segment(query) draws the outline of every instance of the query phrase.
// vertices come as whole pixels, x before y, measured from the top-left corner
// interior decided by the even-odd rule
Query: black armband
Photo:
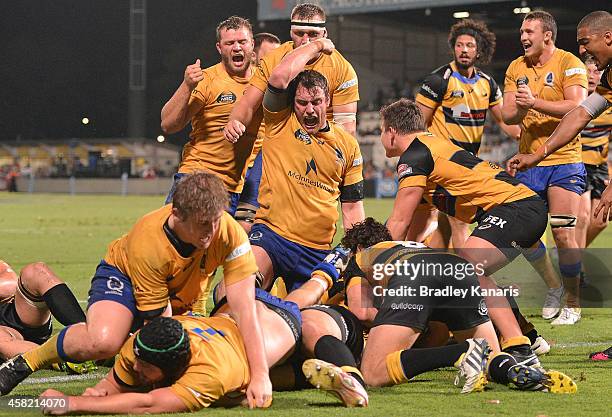
[[[364,184],[363,180],[357,183],[345,186],[340,187],[340,202],[351,202],[360,201],[364,199]]]

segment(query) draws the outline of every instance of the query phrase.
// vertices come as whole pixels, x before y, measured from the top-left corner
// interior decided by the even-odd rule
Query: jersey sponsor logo
[[[482,316],[487,316],[488,314],[488,310],[484,299],[481,299],[478,306],[478,313]]]
[[[569,76],[578,74],[582,74],[586,75],[586,70],[583,68],[575,67],[577,68],[570,68],[566,70],[565,71],[565,76]]]
[[[233,250],[226,258],[226,262],[232,261],[233,260],[247,253],[251,250],[250,244],[248,242],[244,242]]]
[[[123,295],[124,283],[114,276],[109,276],[107,280],[107,287],[110,291],[105,291],[105,294],[112,294],[121,296]]]
[[[311,171],[315,173],[316,176],[317,174],[317,167],[313,157],[309,162],[306,162],[306,170],[305,175],[308,175]]]
[[[219,103],[235,103],[237,98],[235,94],[233,92],[229,91],[224,91],[217,97],[216,102]]]
[[[352,166],[355,167],[361,165],[363,163],[363,159],[362,157],[358,157],[353,160],[353,162]]]
[[[502,229],[503,229],[507,222],[508,221],[496,216],[489,215],[482,221],[482,225],[477,228],[481,230],[487,229],[484,226],[490,225],[497,226]]]
[[[301,129],[297,129],[294,134],[295,138],[308,145],[312,144],[312,140],[309,134]]]
[[[452,91],[451,96],[451,97],[456,98],[463,98],[465,94],[464,95],[464,91],[460,90],[459,90]]]
[[[426,84],[422,84],[421,89],[425,91],[431,95],[432,97],[437,99],[438,98],[438,94],[433,91],[433,89]]]
[[[406,164],[400,164],[397,169],[397,172],[400,179],[405,176],[413,173],[412,168]]]
[[[480,125],[484,123],[486,116],[486,110],[482,109],[477,109],[473,110],[469,108],[466,104],[462,103],[458,105],[450,108],[452,118],[456,123],[472,125],[473,124]]]
[[[298,172],[291,170],[289,170],[287,174],[289,178],[296,180],[300,185],[308,187],[315,187],[321,189],[330,193],[331,194],[335,194],[336,192],[333,187],[320,181],[312,179],[306,176],[311,172],[317,173],[317,168],[313,158],[311,161],[306,163],[306,173],[303,175]]]
[[[552,87],[554,84],[554,74],[553,72],[549,72],[546,74],[545,81],[545,85]]]
[[[348,80],[341,84],[337,89],[337,90],[341,90],[349,88],[358,84],[358,80],[357,78],[353,78],[353,79]]]
[[[262,238],[263,234],[263,233],[259,231],[255,231],[255,232],[250,233],[249,238],[249,240],[256,241],[260,240]]]
[[[339,165],[344,166],[346,165],[346,161],[341,150],[338,148],[333,148],[336,154],[336,163],[341,164]]]

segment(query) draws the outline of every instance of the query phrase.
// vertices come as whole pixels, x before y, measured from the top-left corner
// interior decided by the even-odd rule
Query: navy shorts
[[[553,186],[557,186],[575,193],[581,195],[585,192],[586,186],[586,171],[583,163],[577,163],[548,166],[537,166],[516,174],[516,178],[535,192],[543,199],[547,202],[547,189]]]
[[[240,194],[232,192],[228,192],[229,200],[229,207],[226,211],[231,215],[234,216],[238,203],[240,196]],[[165,200],[165,204],[170,204],[172,201],[173,195],[176,189],[176,185],[181,178],[189,174],[183,173],[176,173],[173,177],[173,182],[170,190]]]
[[[259,188],[262,172],[262,152],[260,151],[255,159],[252,167],[248,169],[247,173],[246,173],[244,186],[239,201],[241,203],[248,204],[253,206],[259,208],[258,198]]]
[[[283,277],[287,288],[288,293],[299,287],[305,282],[309,280],[312,272],[317,264],[322,261],[328,255],[330,251],[311,248],[304,246],[286,239],[277,234],[268,227],[260,223],[256,223],[252,227],[249,237],[250,243],[252,245],[261,247],[266,251],[272,262],[274,278],[279,277]]]
[[[88,294],[88,310],[95,302],[107,300],[116,302],[128,308],[134,317],[138,315],[131,280],[115,267],[102,260],[96,269],[95,274],[91,282],[91,287]]]

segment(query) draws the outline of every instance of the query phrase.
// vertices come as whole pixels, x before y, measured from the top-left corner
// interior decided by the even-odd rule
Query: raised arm
[[[284,57],[276,68],[274,68],[268,81],[271,86],[278,89],[284,90],[288,87],[290,82],[303,70],[308,62],[315,58],[321,53],[330,54],[335,48],[333,42],[326,38],[321,38],[299,47],[295,49]]]
[[[195,63],[187,66],[184,75],[184,80],[167,103],[163,107],[161,113],[161,128],[164,133],[168,134],[175,133],[183,129],[191,119],[201,108],[203,104],[200,100],[194,100],[190,103],[191,94],[200,81],[204,80],[204,74],[200,66],[200,61],[198,58]]]
[[[250,124],[257,110],[261,106],[264,96],[264,92],[251,85],[245,90],[244,96],[240,97],[238,101],[234,106],[230,114],[228,123],[226,125],[223,130],[224,138],[230,142],[234,143],[243,135],[246,130],[246,126]]]

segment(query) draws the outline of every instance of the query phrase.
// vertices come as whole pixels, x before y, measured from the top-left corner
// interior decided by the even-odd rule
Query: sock
[[[66,284],[62,283],[51,288],[42,296],[52,315],[62,324],[66,326],[86,321],[86,316],[75,297]]]
[[[579,300],[579,293],[581,262],[573,264],[559,264],[560,271],[563,278],[563,283],[566,293],[566,305],[569,307],[579,308],[580,305]]]
[[[524,332],[524,336],[528,337],[530,341],[530,342],[532,346],[535,342],[535,341],[539,335],[536,329],[534,327],[533,329],[527,332]]]
[[[461,356],[462,354],[466,352],[469,346],[468,342],[461,342],[457,344],[431,348],[409,349],[392,353],[387,356],[387,369],[392,382],[397,383],[404,382],[422,373],[444,367],[453,366]],[[397,371],[401,369],[401,374]]]
[[[34,349],[24,353],[22,356],[33,371],[36,371],[47,367],[54,363],[58,363],[62,361],[57,351],[57,342],[60,334],[56,334],[49,339],[45,343]]]
[[[504,352],[500,352],[489,360],[488,369],[488,374],[491,380],[498,383],[505,385],[509,383],[508,376],[508,370],[513,366],[517,364],[516,359],[509,354]]]
[[[325,335],[318,340],[315,345],[314,352],[316,358],[333,364],[340,367],[346,372],[350,374],[358,380],[361,385],[365,387],[365,385],[362,374],[357,368],[356,360],[347,345],[340,340],[333,336],[329,335]]]

